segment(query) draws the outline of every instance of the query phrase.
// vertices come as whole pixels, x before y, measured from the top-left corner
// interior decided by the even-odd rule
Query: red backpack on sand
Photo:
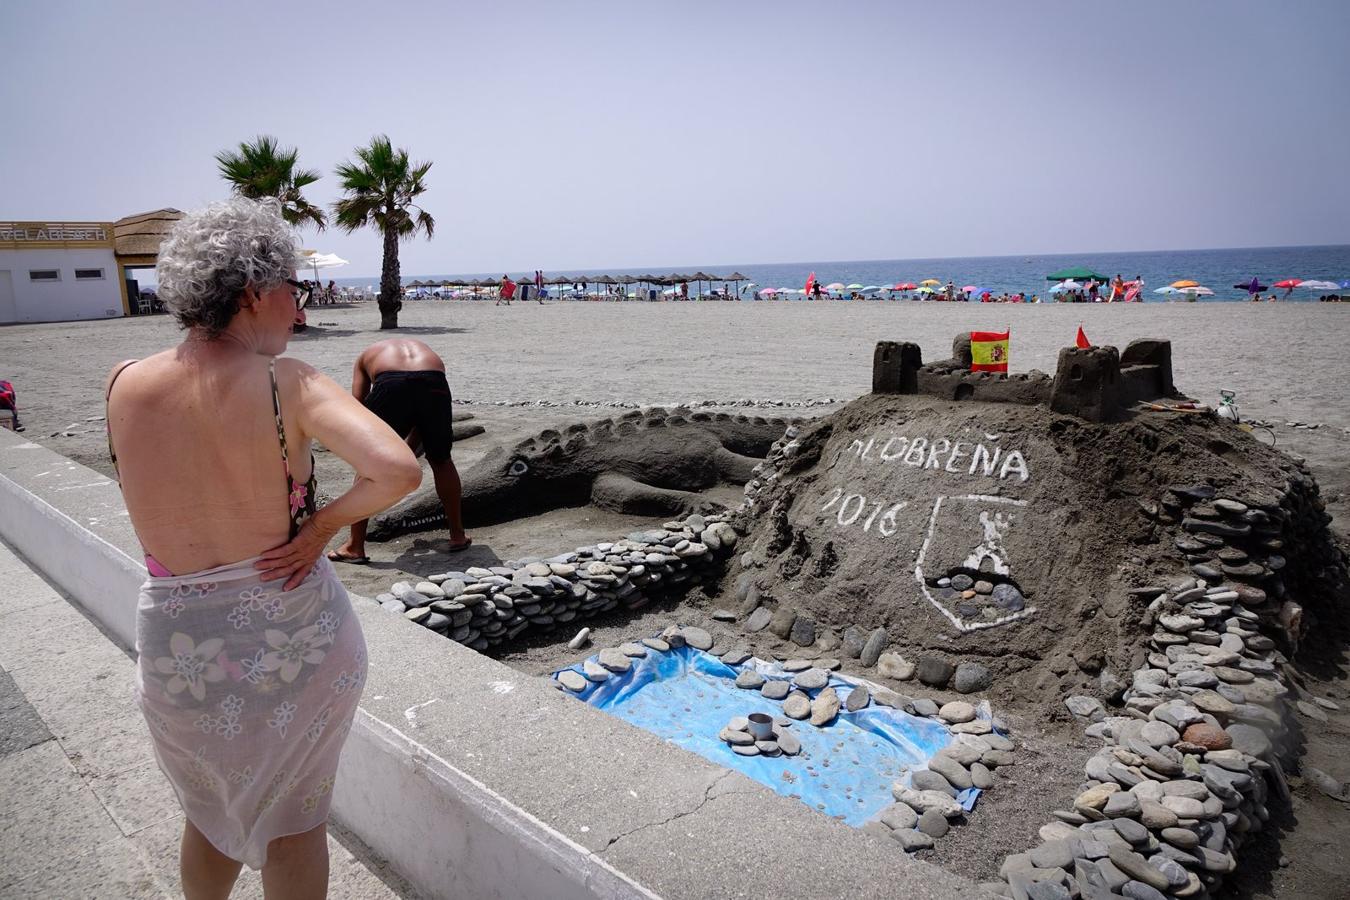
[[[17,409],[16,392],[11,382],[4,380],[0,380],[0,409],[7,409],[17,413]]]

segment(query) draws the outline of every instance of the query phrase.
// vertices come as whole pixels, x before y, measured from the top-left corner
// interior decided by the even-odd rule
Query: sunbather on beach
[[[452,397],[445,375],[445,362],[424,342],[409,338],[393,338],[374,343],[357,358],[353,373],[352,394],[410,444],[415,452],[425,451],[449,526],[451,552],[466,549],[473,542],[464,532],[461,511],[462,488],[459,474],[451,458],[452,440]],[[330,560],[361,564],[369,561],[364,546],[368,521],[362,520],[352,524],[348,543],[327,555]]]

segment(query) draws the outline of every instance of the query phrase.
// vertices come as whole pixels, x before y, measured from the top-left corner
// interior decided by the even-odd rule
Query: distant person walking
[[[507,275],[503,275],[500,286],[498,299],[495,305],[500,306],[504,299],[509,307],[514,296],[516,289],[516,285]]]
[[[536,291],[536,297],[540,305],[543,305],[544,291],[544,278],[542,270],[536,270],[534,279]]]
[[[437,493],[443,505],[450,533],[450,552],[459,552],[472,544],[463,527],[461,508],[462,488],[460,477],[451,457],[453,442],[452,419],[452,397],[446,378],[444,360],[423,341],[407,338],[394,338],[377,342],[369,347],[358,357],[353,370],[352,395],[389,426],[418,454],[424,451],[432,471]],[[368,519],[352,523],[348,542],[326,555],[329,560],[361,564],[369,562],[365,547]]]

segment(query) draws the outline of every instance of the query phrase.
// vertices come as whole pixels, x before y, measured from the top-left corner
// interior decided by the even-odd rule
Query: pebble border
[[[1189,569],[1171,584],[1139,587],[1129,592],[1133,601],[1147,604],[1141,621],[1152,628],[1146,661],[1121,697],[1124,709],[1112,716],[1095,696],[1069,696],[1066,706],[1104,746],[1084,765],[1087,779],[1073,804],[1040,829],[1041,845],[1006,858],[999,873],[1003,881],[984,885],[1004,896],[1023,898],[1206,898],[1236,866],[1240,846],[1269,819],[1271,796],[1289,802],[1284,770],[1297,756],[1291,720],[1301,688],[1292,687],[1283,647],[1293,652],[1302,630],[1303,608],[1290,597],[1283,574],[1289,552],[1313,575],[1302,589],[1316,589],[1323,578],[1344,577],[1345,560],[1326,534],[1327,517],[1311,475],[1295,473],[1277,500],[1223,498],[1210,484],[1170,488],[1144,511],[1166,528]],[[1335,704],[1306,695],[1297,704],[1331,708]]]

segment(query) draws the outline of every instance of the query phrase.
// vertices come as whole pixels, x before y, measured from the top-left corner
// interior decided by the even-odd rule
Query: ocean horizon
[[[1047,298],[1050,272],[1081,265],[1111,278],[1118,274],[1129,280],[1141,276],[1145,283],[1144,300],[1159,303],[1172,298],[1153,291],[1182,279],[1193,280],[1214,291],[1214,296],[1200,298],[1201,302],[1248,300],[1248,293],[1233,286],[1256,277],[1267,287],[1286,279],[1330,281],[1339,284],[1350,279],[1350,245],[1317,245],[1313,246],[1117,252],[774,263],[664,265],[651,267],[544,270],[545,277],[575,276],[579,282],[586,276],[691,274],[702,271],[717,275],[744,274],[759,287],[801,289],[812,271],[822,285],[835,283],[882,287],[932,278],[943,283],[951,279],[958,288],[972,284],[995,294],[1023,292]],[[498,279],[503,274],[530,280],[534,272],[508,271],[405,273],[403,283],[465,279]],[[378,287],[378,276],[330,277],[343,286]],[[1295,288],[1288,300],[1313,301],[1330,291],[1312,291]],[[690,284],[691,295],[698,293],[698,285]]]

